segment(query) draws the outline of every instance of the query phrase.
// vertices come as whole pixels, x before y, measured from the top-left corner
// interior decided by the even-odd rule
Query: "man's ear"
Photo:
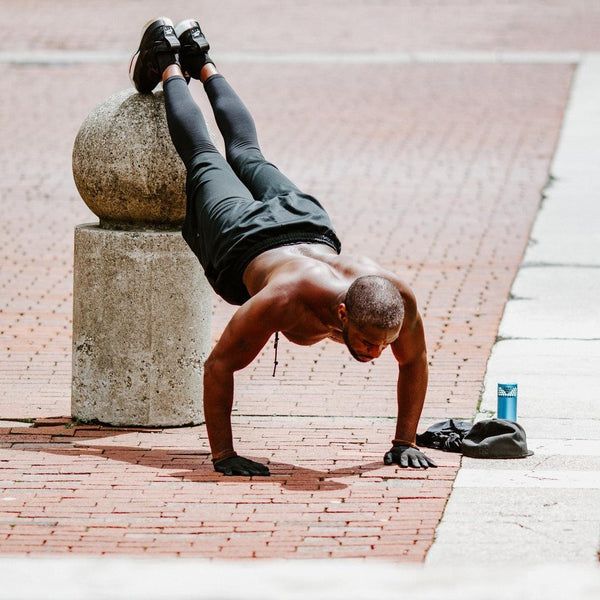
[[[348,315],[346,306],[343,302],[338,305],[338,310],[337,310],[340,320],[344,325],[348,320]]]

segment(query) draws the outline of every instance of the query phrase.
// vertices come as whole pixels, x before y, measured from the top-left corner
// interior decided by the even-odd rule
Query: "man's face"
[[[380,356],[384,349],[398,338],[399,332],[399,328],[389,329],[381,329],[367,325],[359,327],[347,320],[343,323],[342,334],[345,343],[350,353],[357,361],[364,362],[368,362]]]

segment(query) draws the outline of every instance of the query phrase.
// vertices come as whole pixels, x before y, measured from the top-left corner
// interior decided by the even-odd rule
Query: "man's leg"
[[[197,21],[189,20],[179,24],[176,29],[182,47],[180,57],[182,68],[193,78],[198,79],[203,83],[214,113],[217,124],[225,142],[227,160],[239,178],[250,191],[256,200],[268,199],[289,191],[299,191],[297,187],[273,165],[264,159],[259,146],[255,124],[252,116],[239,97],[219,72],[207,54],[208,45]]]
[[[183,237],[199,259],[209,281],[217,293],[230,302],[241,305],[247,293],[242,283],[221,281],[220,274],[224,268],[223,263],[231,247],[241,235],[237,231],[238,224],[243,222],[253,210],[252,206],[257,204],[248,188],[242,183],[226,160],[218,151],[211,141],[201,110],[192,98],[185,80],[178,66],[173,65],[165,69],[163,85],[168,126],[175,147],[187,169],[186,194],[187,198],[186,215],[182,230]]]
[[[175,35],[171,22],[164,17],[151,22],[145,26],[136,58],[132,63],[132,78],[137,89],[149,93],[160,82],[162,76],[168,126],[172,140],[187,169],[186,195],[187,199],[185,220],[182,229],[183,237],[199,259],[210,283],[220,295],[227,295],[227,300],[233,303],[242,303],[248,293],[241,282],[231,282],[226,290],[219,278],[224,269],[223,262],[235,240],[231,239],[240,223],[256,204],[251,193],[238,178],[223,156],[218,152],[211,140],[201,110],[191,97],[173,46],[180,47],[180,42],[171,45],[166,38]]]
[[[137,90],[141,93],[151,93],[162,79],[163,85],[168,125],[173,142],[188,171],[188,180],[193,169],[196,179],[202,179],[202,173],[197,171],[204,169],[210,176],[203,186],[203,194],[208,202],[218,201],[219,197],[227,197],[238,196],[243,199],[253,200],[249,190],[242,185],[227,163],[212,143],[201,110],[191,97],[178,60],[178,54],[182,49],[171,20],[164,16],[149,22],[144,26],[140,45],[131,62],[130,69],[131,78]],[[196,45],[199,50],[204,50],[205,60],[209,60],[205,50],[209,47],[202,35]]]
[[[202,152],[218,153],[209,135],[202,112],[191,96],[186,82],[180,69],[174,65],[165,70],[163,74],[163,87],[165,99],[165,105],[168,127],[174,145],[186,168],[190,169],[194,157]]]
[[[213,65],[208,65],[203,71],[212,73],[203,83],[218,125],[225,142],[227,160],[241,180],[252,193],[255,200],[266,200],[281,194],[292,192],[300,192],[296,185],[273,165],[265,159],[260,149],[254,120],[245,105],[224,77],[216,71]]]

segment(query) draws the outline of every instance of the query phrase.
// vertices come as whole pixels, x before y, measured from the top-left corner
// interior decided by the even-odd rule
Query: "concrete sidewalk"
[[[441,566],[433,567],[382,562],[376,563],[352,560],[254,561],[205,561],[189,559],[77,558],[4,559],[0,566],[3,584],[0,593],[2,600],[285,600],[370,600],[380,598],[427,600],[557,600],[596,600],[600,592],[600,583],[597,570],[586,567],[561,563],[547,563],[543,565],[483,567],[479,565]]]

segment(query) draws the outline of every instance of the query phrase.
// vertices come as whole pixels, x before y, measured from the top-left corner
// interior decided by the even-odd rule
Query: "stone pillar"
[[[180,230],[185,214],[185,170],[172,145],[167,128],[162,91],[144,96],[128,90],[114,95],[94,109],[84,122],[75,141],[73,156],[74,179],[84,201],[99,218],[99,224],[79,225],[75,231],[72,408],[72,416],[78,420],[122,426],[177,426],[202,422],[202,372],[210,341],[211,291],[197,260],[182,238]]]

